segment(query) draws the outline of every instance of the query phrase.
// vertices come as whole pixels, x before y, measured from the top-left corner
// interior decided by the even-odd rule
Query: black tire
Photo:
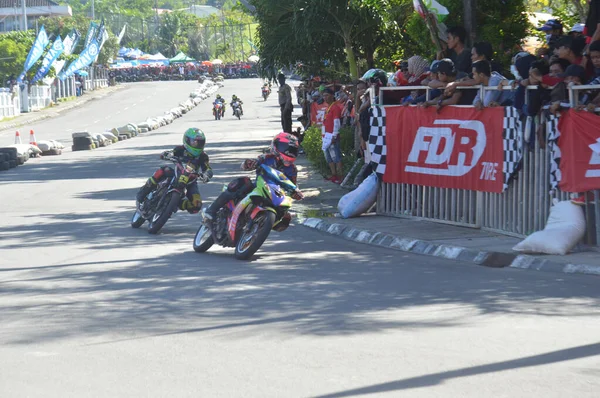
[[[8,161],[9,165],[9,169],[10,167],[11,169],[17,167],[17,165],[18,165],[16,160],[10,160]]]
[[[4,153],[8,155],[8,160],[17,160],[18,156],[17,150],[18,149],[10,147],[12,148],[0,148],[0,152]]]
[[[8,155],[2,152],[0,152],[0,162],[8,161],[9,159]]]
[[[260,214],[255,218],[255,222],[261,220],[258,218],[263,217],[263,222],[259,225],[258,230],[254,235],[254,239],[250,241],[248,246],[244,247],[248,242],[246,238],[246,234],[244,234],[239,238],[235,248],[235,257],[239,260],[249,260],[255,252],[260,248],[269,235],[271,230],[272,229],[276,218],[275,214],[269,211],[266,211]]]
[[[199,253],[203,253],[207,251],[214,243],[212,235],[209,230],[207,232],[207,227],[203,224],[201,224],[194,238],[193,244],[193,248],[195,252]],[[209,235],[211,236],[205,237],[205,233],[211,234]]]
[[[139,214],[139,211],[136,211],[132,217],[131,223],[131,227],[136,229],[142,226],[146,220]]]
[[[218,120],[218,114],[215,112],[213,112],[215,117],[215,120]]]
[[[236,112],[236,117],[237,115],[238,120],[241,120],[241,116],[240,112]]]
[[[8,161],[0,161],[0,171],[5,171],[9,169],[10,168],[9,163]]]
[[[170,197],[164,207],[160,214],[155,214],[151,220],[149,220],[148,232],[151,234],[157,234],[164,225],[168,220],[172,214],[178,208],[181,197],[181,194],[177,192],[173,192],[166,195]]]

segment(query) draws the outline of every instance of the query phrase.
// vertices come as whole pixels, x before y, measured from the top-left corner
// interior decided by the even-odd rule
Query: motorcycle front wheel
[[[206,252],[214,243],[211,231],[203,223],[199,228],[195,236],[193,244],[193,248],[195,252],[200,253]]]
[[[145,220],[141,215],[139,211],[136,211],[132,217],[131,222],[131,227],[134,228],[138,228],[142,225],[144,224]]]
[[[162,204],[152,218],[149,223],[148,232],[151,234],[157,234],[164,225],[169,219],[173,212],[175,212],[179,204],[181,198],[181,194],[177,192],[172,192],[167,194]]]
[[[248,260],[262,245],[267,238],[274,224],[276,218],[275,214],[269,211],[265,211],[257,216],[254,220],[251,228],[242,235],[239,239],[235,249],[235,257],[239,260]]]

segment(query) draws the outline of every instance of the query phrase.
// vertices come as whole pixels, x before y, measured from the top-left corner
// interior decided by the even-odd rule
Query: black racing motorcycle
[[[173,156],[169,156],[164,159],[173,162],[176,166],[174,170],[174,174],[172,178],[166,178],[162,181],[158,183],[156,188],[148,194],[142,203],[136,203],[136,211],[133,216],[131,222],[132,228],[138,228],[143,225],[146,220],[149,220],[148,231],[151,234],[157,234],[174,212],[178,211],[181,199],[185,197],[188,185],[199,181],[206,183],[210,179],[203,173],[198,173],[192,164],[183,164],[181,159]]]

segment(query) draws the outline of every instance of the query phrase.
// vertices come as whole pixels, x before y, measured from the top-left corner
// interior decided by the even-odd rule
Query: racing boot
[[[143,203],[143,202],[148,194],[154,190],[157,184],[154,178],[152,177],[147,180],[145,184],[141,187],[136,195],[136,199],[139,203]]]
[[[230,192],[227,190],[225,190],[216,198],[206,210],[204,214],[204,221],[206,226],[212,230],[213,226],[213,222],[216,216],[216,213],[231,200],[235,197],[235,193]]]
[[[202,202],[200,194],[193,194],[192,196],[192,200],[191,200],[186,197],[180,202],[179,209],[182,210],[186,210],[191,214],[197,214],[201,208],[202,206]]]

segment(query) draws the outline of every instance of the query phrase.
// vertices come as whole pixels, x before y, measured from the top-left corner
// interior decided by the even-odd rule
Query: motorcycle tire
[[[272,229],[276,218],[275,214],[269,211],[266,211],[260,214],[255,218],[255,222],[259,221],[259,217],[263,217],[263,222],[253,236],[247,237],[247,233],[245,233],[239,238],[235,248],[235,257],[239,260],[249,260],[255,252],[260,248],[269,235],[271,230]]]
[[[143,218],[139,212],[140,211],[136,211],[132,217],[131,222],[131,227],[136,229],[142,226],[146,220]]]
[[[195,236],[193,243],[193,248],[195,252],[200,253],[204,253],[214,244],[214,240],[210,231],[208,231],[206,226],[203,223],[199,228]],[[209,234],[207,238],[204,235]]]
[[[177,192],[173,192],[166,195],[169,196],[168,201],[161,212],[155,214],[149,222],[148,231],[151,234],[157,234],[164,225],[168,220],[172,214],[176,210],[179,205],[181,197],[181,194]]]

